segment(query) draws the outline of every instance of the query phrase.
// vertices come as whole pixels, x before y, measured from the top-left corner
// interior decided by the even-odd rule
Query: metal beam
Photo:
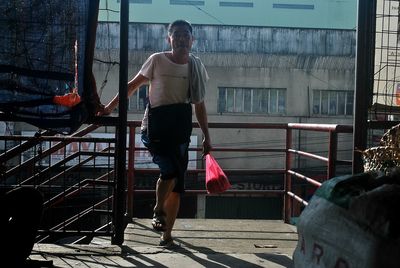
[[[128,102],[127,95],[128,69],[128,39],[129,17],[129,0],[121,0],[120,11],[120,58],[119,81],[119,109],[118,122],[116,130],[116,176],[115,191],[113,203],[114,209],[114,215],[113,219],[115,231],[112,238],[112,244],[122,245],[124,240],[125,221],[126,203],[125,193],[126,185],[126,148],[127,126],[127,106]]]
[[[356,66],[355,89],[354,100],[354,124],[353,139],[353,174],[359,173],[363,171],[363,165],[360,151],[365,150],[367,145],[367,133],[368,109],[371,103],[373,84],[374,53],[375,43],[375,28],[376,0],[359,0],[358,3],[357,31]]]

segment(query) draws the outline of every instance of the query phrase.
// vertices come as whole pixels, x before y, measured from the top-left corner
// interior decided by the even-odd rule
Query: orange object
[[[53,99],[53,103],[68,107],[70,108],[80,103],[81,102],[81,98],[80,96],[75,89],[74,89],[72,93],[69,93],[62,96],[54,96]]]
[[[77,60],[78,46],[77,40],[76,39],[74,48],[75,54],[75,82],[74,88],[73,88],[71,93],[66,94],[62,96],[54,96],[53,99],[53,103],[68,107],[70,108],[80,103],[81,102],[81,98],[79,94],[77,89],[78,85],[78,64]]]

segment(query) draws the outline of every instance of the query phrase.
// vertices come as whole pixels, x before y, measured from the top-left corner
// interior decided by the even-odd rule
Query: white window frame
[[[258,88],[236,87],[218,87],[218,104],[217,110],[219,114],[226,113],[230,113],[253,114],[268,114],[281,115],[286,114],[286,109],[287,97],[285,88]],[[268,106],[267,111],[258,111],[261,109],[255,109],[255,91],[262,91],[267,92],[267,97],[268,99],[267,104]],[[228,105],[227,107],[228,99],[228,92],[229,90],[231,95],[233,91],[233,107],[228,112]],[[245,107],[248,107],[245,103],[245,96],[247,92],[250,92],[250,111],[245,111]],[[276,91],[275,108],[273,112],[271,109],[272,105],[271,104],[271,91]],[[280,111],[279,100],[283,93],[284,99],[284,106],[283,111]],[[237,100],[237,93],[238,89],[242,91],[241,100]],[[224,99],[222,104],[220,99],[222,95]],[[256,103],[259,104],[259,102]],[[240,107],[240,109],[237,108]]]
[[[354,100],[354,91],[346,90],[329,90],[313,89],[312,107],[312,111],[313,115],[332,116],[353,116]],[[345,93],[344,108],[344,113],[339,112],[339,94]],[[328,94],[328,98],[327,103],[328,105],[326,113],[322,112],[322,102],[323,102],[322,98],[323,94]],[[335,99],[335,111],[336,112],[332,113],[331,104],[332,106],[331,99]],[[351,107],[347,106],[351,103]]]

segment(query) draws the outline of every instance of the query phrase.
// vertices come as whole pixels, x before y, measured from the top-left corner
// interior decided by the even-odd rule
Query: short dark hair
[[[173,33],[172,32],[173,27],[178,26],[186,26],[188,27],[191,34],[192,34],[192,27],[191,23],[185,20],[179,19],[174,21],[168,25],[168,33],[169,35]]]

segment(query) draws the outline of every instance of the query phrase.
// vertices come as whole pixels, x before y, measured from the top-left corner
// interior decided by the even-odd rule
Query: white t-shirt
[[[177,64],[173,62],[166,56],[164,52],[160,52],[151,55],[143,65],[139,73],[148,78],[150,82],[149,89],[149,99],[151,107],[179,103],[187,103],[189,94],[189,64]]]
[[[175,63],[168,58],[164,52],[158,52],[151,55],[142,66],[139,73],[149,79],[149,100],[152,107],[178,103],[189,103],[189,64],[179,64]],[[142,130],[147,128],[148,112],[147,107],[146,109],[142,123]],[[205,75],[208,76],[203,65]]]

